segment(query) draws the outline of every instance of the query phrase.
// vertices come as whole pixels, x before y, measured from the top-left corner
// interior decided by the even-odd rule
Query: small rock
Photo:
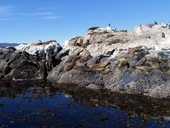
[[[99,90],[100,88],[100,87],[94,84],[89,84],[90,85],[86,86],[86,89]]]

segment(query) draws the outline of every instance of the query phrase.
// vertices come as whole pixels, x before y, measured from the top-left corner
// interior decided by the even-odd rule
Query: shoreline
[[[170,98],[161,98],[163,99],[149,97],[141,95],[125,94],[118,93],[116,92],[112,92],[105,89],[96,90],[86,89],[86,88],[74,85],[70,85],[56,84],[50,82],[44,83],[41,82],[43,81],[27,81],[27,83],[22,81],[13,82],[7,81],[9,82],[4,82],[4,87],[1,80],[0,82],[2,88],[4,88],[4,91],[9,89],[13,90],[12,92],[16,94],[13,94],[17,96],[20,95],[16,93],[20,93],[23,95],[21,92],[27,88],[33,87],[34,89],[39,88],[41,91],[40,87],[41,88],[43,89],[48,88],[52,91],[48,93],[56,94],[55,93],[55,92],[59,92],[63,93],[68,97],[70,97],[75,100],[78,99],[83,103],[92,106],[109,106],[118,108],[129,113],[135,113],[140,115],[142,114],[153,117],[170,116]],[[1,92],[1,97],[3,97],[3,92]],[[11,92],[5,92],[6,95]],[[20,90],[19,92],[16,90]]]

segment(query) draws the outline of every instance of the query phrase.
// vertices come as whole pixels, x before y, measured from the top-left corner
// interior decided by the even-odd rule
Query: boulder
[[[90,84],[91,83],[93,83],[99,86],[102,86],[103,85],[103,81],[102,76],[101,76],[98,74],[96,74],[92,72],[77,72],[77,71],[73,69],[74,70],[71,70],[62,74],[60,78],[57,82],[60,83],[69,84],[73,84],[81,86],[86,86]]]

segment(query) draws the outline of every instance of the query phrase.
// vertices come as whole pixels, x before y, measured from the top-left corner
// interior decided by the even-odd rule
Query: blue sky
[[[55,39],[62,44],[66,40],[71,38],[76,35],[80,35],[84,34],[86,30],[90,27],[95,26],[106,27],[110,23],[113,28],[122,29],[131,29],[138,25],[150,23],[156,21],[165,23],[170,22],[170,10],[169,6],[170,4],[170,0],[0,0],[0,42],[7,42],[28,43],[35,42],[39,40],[45,41],[51,39]]]

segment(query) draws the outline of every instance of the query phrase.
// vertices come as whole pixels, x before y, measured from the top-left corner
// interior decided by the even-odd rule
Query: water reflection
[[[10,82],[0,81],[0,127],[24,127],[28,126],[35,127],[40,127],[44,126],[49,127],[113,127],[111,126],[118,127],[152,127],[150,126],[159,127],[166,127],[170,126],[170,123],[168,122],[170,114],[170,99],[157,99],[140,96],[128,95],[124,94],[112,93],[105,90],[94,91],[90,90],[86,90],[82,88],[76,86],[58,85],[57,86],[49,83],[44,83],[38,79],[33,81],[28,81]]]

